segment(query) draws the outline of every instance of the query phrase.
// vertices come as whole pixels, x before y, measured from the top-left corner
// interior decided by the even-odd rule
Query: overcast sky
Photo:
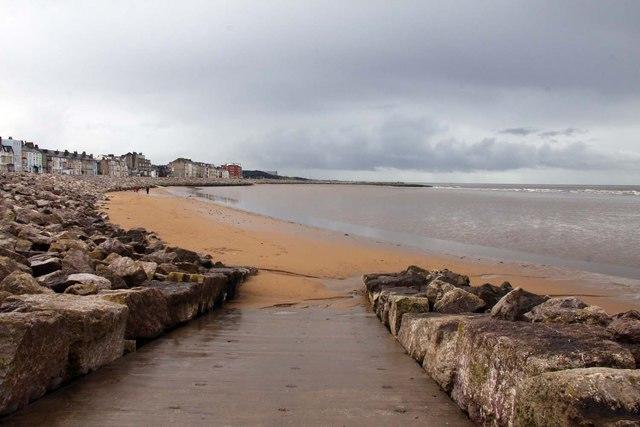
[[[141,151],[159,165],[180,156],[216,163],[239,161],[246,168],[275,169],[283,173],[317,177],[462,182],[640,183],[640,2],[636,1],[382,1],[371,0],[325,1],[177,1],[29,2],[0,0],[0,136],[36,141],[43,148],[75,149],[96,154]]]

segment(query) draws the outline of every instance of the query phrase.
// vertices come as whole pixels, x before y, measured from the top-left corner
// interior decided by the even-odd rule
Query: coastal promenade
[[[6,421],[10,425],[169,425],[445,425],[460,426],[471,425],[466,417],[413,360],[408,357],[377,321],[373,313],[365,309],[362,297],[356,295],[357,305],[350,308],[314,307],[276,307],[264,309],[242,307],[242,298],[219,311],[199,318],[167,334],[109,365],[39,400]]]
[[[630,381],[637,377],[634,349],[597,325],[534,325],[514,319],[492,320],[488,314],[464,315],[498,298],[510,307],[510,295],[528,294],[507,284],[469,287],[471,281],[496,280],[496,272],[481,272],[487,266],[479,263],[469,276],[438,269],[454,263],[379,243],[226,208],[195,197],[185,189],[109,193],[103,206],[90,201],[105,188],[124,189],[119,183],[81,183],[64,179],[68,185],[80,185],[91,199],[85,201],[87,217],[107,219],[110,232],[130,245],[137,262],[167,254],[194,261],[155,265],[157,271],[192,270],[211,275],[208,281],[190,283],[198,274],[154,272],[165,294],[168,321],[147,323],[143,314],[156,313],[158,305],[127,303],[134,314],[128,322],[125,337],[136,338],[137,350],[122,356],[121,346],[112,359],[100,363],[101,370],[71,371],[76,379],[2,420],[8,425],[163,425],[172,424],[207,425],[467,425],[471,422],[459,407],[466,409],[473,422],[486,423],[497,409],[501,425],[510,425],[514,407],[502,396],[510,396],[523,375],[537,377],[548,370],[555,371],[555,359],[566,378],[619,375]],[[210,304],[219,299],[208,292],[194,292],[192,315],[185,319],[175,289],[208,290],[219,273],[247,270],[239,290],[226,289],[237,297],[223,306]],[[400,281],[403,287],[428,280],[426,295],[434,297],[433,310],[449,314],[442,304],[474,303],[462,315],[436,314],[420,318],[425,296],[416,296],[415,304],[405,301],[412,291],[391,284]],[[494,342],[478,343],[495,333],[518,349],[517,357],[535,353],[542,364],[508,364],[514,358],[504,348],[496,353]],[[633,334],[634,320],[631,312],[618,319],[595,307],[588,311],[594,320],[620,325],[618,336]],[[550,403],[564,401],[544,398],[548,385],[537,395],[528,381],[534,399],[517,400],[535,406],[556,410]],[[633,384],[617,393],[607,414],[622,401],[635,405]],[[113,253],[96,260],[96,273],[122,262],[124,257]],[[22,308],[16,302],[49,298],[5,295],[5,311]],[[449,345],[456,340],[448,322],[465,321],[460,347]],[[91,305],[109,290],[85,296],[56,296]],[[378,295],[373,282],[388,283],[399,295]],[[548,279],[528,280],[521,270],[511,277],[534,288]],[[461,364],[454,394],[448,377],[453,362]],[[424,365],[420,348],[443,355]],[[6,186],[17,201],[27,191],[20,186]],[[116,292],[151,295],[153,291],[134,287]],[[428,292],[441,286],[454,288],[439,297]],[[362,291],[362,274],[367,273],[364,280],[374,311]],[[408,318],[406,330],[398,331],[398,318]],[[543,426],[545,417],[561,418],[534,410]],[[259,270],[240,267],[220,268],[218,261],[227,266],[253,265]],[[39,265],[34,257],[31,270],[40,278]],[[489,368],[480,368],[469,360],[484,360]],[[426,266],[432,273],[414,266],[398,274],[406,265]],[[601,395],[588,392],[580,403]],[[37,361],[46,359],[50,351],[40,351]],[[152,245],[163,245],[164,250],[150,253]],[[502,378],[496,393],[492,378]],[[375,319],[380,317],[396,339]],[[638,412],[630,406],[624,416]],[[143,288],[149,276],[139,277]],[[576,301],[575,297],[548,299]],[[102,354],[93,343],[92,354]],[[24,385],[10,390],[27,390]],[[444,298],[451,294],[462,299]],[[62,253],[63,261],[72,255]]]

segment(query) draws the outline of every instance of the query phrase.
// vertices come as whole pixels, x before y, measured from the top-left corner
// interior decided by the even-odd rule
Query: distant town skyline
[[[180,157],[211,163],[238,162],[246,169],[278,170],[280,174],[321,178],[439,182],[474,182],[640,184],[640,49],[640,3],[631,1],[454,2],[358,0],[348,2],[292,1],[247,2],[201,1],[134,3],[120,1],[80,4],[68,1],[48,3],[0,0],[0,52],[0,136],[30,140],[43,147],[68,147],[89,153],[124,153],[138,150],[159,165]]]

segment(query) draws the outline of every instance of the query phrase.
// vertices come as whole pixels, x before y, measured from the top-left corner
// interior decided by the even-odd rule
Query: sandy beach
[[[127,192],[111,193],[104,208],[113,222],[126,228],[141,227],[153,230],[169,243],[212,254],[215,259],[230,265],[250,265],[260,268],[260,274],[245,284],[240,297],[235,304],[251,307],[267,307],[280,305],[347,306],[361,303],[351,296],[360,289],[360,276],[365,273],[402,270],[410,265],[419,265],[428,269],[445,268],[469,275],[474,286],[489,282],[496,284],[506,281],[534,292],[554,296],[575,295],[590,303],[599,305],[612,313],[638,308],[638,303],[624,296],[635,281],[591,273],[575,271],[552,267],[428,253],[372,240],[282,221],[221,206],[199,198],[175,196],[163,189],[152,189],[150,194]]]

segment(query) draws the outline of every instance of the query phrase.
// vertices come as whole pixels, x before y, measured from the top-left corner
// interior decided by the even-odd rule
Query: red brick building
[[[242,178],[242,167],[238,164],[226,164],[222,166],[228,173],[229,174],[229,178],[233,179],[237,179]]]

